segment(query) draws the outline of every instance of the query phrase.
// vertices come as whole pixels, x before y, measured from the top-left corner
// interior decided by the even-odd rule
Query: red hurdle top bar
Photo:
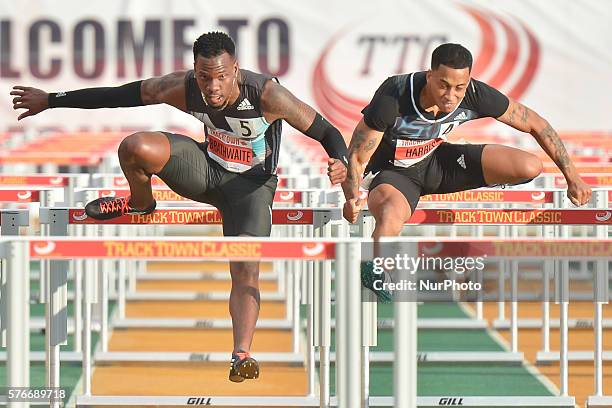
[[[407,224],[412,225],[439,224],[490,225],[612,225],[612,210],[564,209],[417,209]],[[135,225],[146,224],[190,224],[201,225],[222,223],[220,212],[216,209],[210,209],[158,209],[154,213],[146,215],[126,215],[105,221],[100,221],[89,218],[82,209],[69,209],[69,224],[131,224]],[[313,224],[315,209],[272,209],[272,223],[286,225],[290,224],[309,225]]]
[[[32,190],[0,190],[0,202],[20,202],[24,203],[39,202],[40,200],[40,191]]]
[[[31,175],[21,176],[0,174],[0,186],[30,186],[53,187],[61,187],[68,186],[70,177],[61,175]]]
[[[84,210],[78,209],[69,209],[69,224],[118,224],[122,225],[157,224],[192,224],[199,225],[222,224],[222,218],[219,210],[214,208],[208,209],[195,209],[157,209],[154,213],[146,215],[126,215],[109,220],[101,221],[90,218],[85,214]],[[286,225],[312,225],[314,221],[314,209],[272,209],[272,223]]]
[[[591,239],[556,239],[552,240],[532,239],[523,239],[510,239],[502,240],[498,239],[477,241],[472,240],[438,241],[420,242],[418,246],[418,255],[426,257],[500,257],[521,258],[548,257],[561,258],[600,257],[608,259],[612,256],[612,239],[595,240]]]
[[[39,151],[27,152],[14,152],[9,151],[5,152],[0,152],[0,164],[17,163],[22,163],[42,165],[46,164],[63,165],[71,165],[92,166],[99,165],[102,161],[104,157],[100,154],[75,152],[67,152],[63,153],[57,152],[52,152],[44,153]]]
[[[585,165],[581,166],[579,164],[576,168],[577,172],[581,174],[593,174],[591,173],[602,174],[600,173],[608,174],[612,173],[612,165]],[[561,174],[560,170],[555,166],[545,166],[543,170],[544,173],[554,173]]]
[[[128,240],[47,240],[38,239],[30,241],[30,257],[38,259],[70,259],[86,257],[105,258],[135,258],[158,259],[219,259],[224,260],[229,258],[238,260],[285,259],[322,260],[335,258],[335,243],[322,241],[273,241],[263,240],[233,241],[189,240],[170,240],[166,238],[158,241]]]
[[[186,198],[167,188],[163,189],[157,188],[153,190],[153,198],[158,202],[192,202],[192,200]],[[288,190],[286,191],[278,190],[275,192],[274,201],[276,203],[290,203],[295,204],[302,203],[302,199],[303,195],[301,190]],[[130,195],[130,189],[101,189],[97,191],[98,195],[98,198],[105,197],[125,197]]]
[[[130,239],[102,240],[67,239],[34,239],[29,242],[30,256],[35,259],[71,259],[88,257],[99,258],[178,259],[233,259],[250,260],[293,259],[316,260],[334,259],[335,255],[335,243],[331,241],[286,241],[264,240],[188,240],[166,239],[162,241],[148,239],[134,240]],[[599,257],[610,258],[612,254],[612,239],[570,239],[566,240],[554,239],[495,239],[491,240],[449,239],[438,241],[413,239],[401,242],[418,242],[416,257],[507,257],[518,258],[549,257],[562,258]]]
[[[481,189],[461,192],[445,194],[434,194],[421,197],[420,202],[453,202],[476,203],[500,203],[504,202],[517,203],[529,203],[538,204],[553,203],[553,191],[529,190],[493,189],[479,190]],[[302,190],[277,190],[274,198],[274,202],[279,203],[302,203]],[[153,197],[159,202],[191,202],[191,200],[183,197],[169,189],[153,189]],[[131,192],[127,189],[100,189],[98,192],[98,197],[128,196]]]
[[[126,178],[122,176],[112,176],[111,183],[110,187],[115,188],[120,188],[128,186],[128,182]],[[157,176],[153,176],[151,179],[152,186],[157,187],[167,187],[166,183]],[[287,178],[280,176],[278,180],[278,184],[277,186],[281,188],[286,187],[287,183]]]
[[[447,224],[484,225],[490,224],[495,225],[612,225],[612,210],[566,209],[417,209],[406,225]]]
[[[502,203],[506,202],[513,203],[533,203],[538,204],[553,203],[553,191],[532,190],[490,189],[479,189],[445,194],[433,194],[420,197],[420,202],[451,202],[474,203]]]
[[[594,187],[612,187],[612,174],[601,173],[603,174],[598,174],[582,175],[582,178],[587,185]],[[554,186],[556,187],[563,188],[568,187],[564,176],[556,176],[554,179]]]
[[[554,202],[554,192],[549,190],[478,189],[453,193],[443,194],[433,194],[420,197],[420,202],[429,203],[435,202],[478,203],[519,203],[542,204],[549,204]],[[159,202],[193,202],[182,196],[167,188],[158,188],[153,190],[153,197]],[[277,190],[274,199],[274,203],[302,203],[303,190],[289,190]],[[127,189],[98,189],[97,194],[98,198],[105,197],[128,196],[131,192]],[[362,198],[367,198],[367,191],[362,191]],[[612,189],[607,193],[612,201]]]

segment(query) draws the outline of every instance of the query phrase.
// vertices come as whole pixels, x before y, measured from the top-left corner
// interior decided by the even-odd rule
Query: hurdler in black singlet
[[[267,123],[261,110],[261,97],[265,83],[272,78],[245,70],[240,70],[239,84],[240,94],[236,101],[220,110],[207,106],[197,84],[193,71],[188,72],[185,79],[187,111],[204,124],[205,140],[202,144],[186,136],[166,133],[170,144],[170,159],[158,175],[177,193],[192,200],[212,204],[222,212],[224,236],[244,235],[259,236],[269,236],[271,229],[271,208],[277,183],[276,169],[278,161],[282,120],[276,120],[271,125]]]
[[[431,156],[437,147],[446,140],[446,135],[460,125],[468,121],[485,117],[500,117],[506,110],[509,103],[508,98],[495,89],[480,81],[471,78],[464,98],[453,112],[436,117],[422,108],[419,103],[420,94],[426,83],[426,72],[417,72],[390,77],[379,87],[369,105],[362,110],[365,124],[372,129],[384,132],[383,139],[372,157],[366,170],[375,172],[382,169],[409,167]]]
[[[369,105],[362,111],[365,124],[372,129],[384,132],[382,140],[366,168],[368,175],[363,184],[371,190],[382,184],[392,185],[403,194],[414,212],[421,195],[462,191],[486,186],[481,161],[484,145],[456,144],[446,142],[446,136],[458,126],[468,121],[485,117],[499,117],[507,110],[509,103],[508,98],[495,89],[480,81],[471,79],[463,99],[453,112],[440,114],[436,117],[422,108],[419,103],[420,95],[426,83],[426,72],[394,76],[387,79],[378,89]]]
[[[240,69],[239,86],[240,94],[234,103],[220,110],[207,106],[196,81],[193,70],[188,72],[185,78],[187,111],[203,123],[206,137],[205,145],[208,156],[228,171],[236,173],[263,174],[275,174],[277,165],[281,139],[282,121],[278,120],[270,124],[265,120],[260,103],[261,97],[265,83],[273,78],[244,69]]]

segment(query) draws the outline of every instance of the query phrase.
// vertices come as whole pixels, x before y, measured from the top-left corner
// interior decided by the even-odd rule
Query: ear
[[[432,75],[433,74],[431,69],[429,69],[426,73],[426,79],[428,83],[431,79]]]

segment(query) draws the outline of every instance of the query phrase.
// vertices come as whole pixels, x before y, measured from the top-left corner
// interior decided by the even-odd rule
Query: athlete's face
[[[437,69],[428,71],[427,76],[427,84],[430,95],[435,103],[441,111],[446,113],[451,112],[458,106],[465,95],[470,79],[470,68],[456,69],[443,65],[439,65]]]
[[[198,55],[194,63],[195,78],[206,103],[213,108],[224,108],[228,103],[230,97],[237,95],[234,91],[237,82],[238,66],[236,59],[225,52],[218,56],[208,58]]]

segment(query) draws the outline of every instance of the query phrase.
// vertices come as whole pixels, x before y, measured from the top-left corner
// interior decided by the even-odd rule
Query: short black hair
[[[218,56],[226,52],[233,57],[235,54],[235,45],[233,41],[226,33],[215,31],[202,34],[199,38],[197,38],[193,45],[194,61],[198,55],[209,58]]]
[[[432,53],[431,68],[433,70],[437,69],[440,65],[444,65],[454,69],[459,69],[468,68],[471,72],[473,60],[472,55],[468,49],[459,44],[450,43],[446,43],[437,47]]]

